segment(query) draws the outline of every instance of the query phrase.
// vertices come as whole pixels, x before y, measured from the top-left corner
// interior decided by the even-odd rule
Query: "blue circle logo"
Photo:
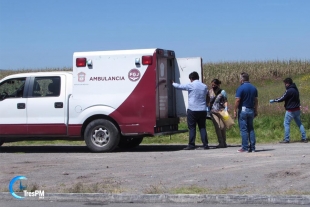
[[[22,199],[26,197],[19,196],[14,192],[13,188],[14,184],[18,181],[20,181],[19,184],[19,190],[22,191],[26,189],[26,188],[27,187],[22,185],[22,181],[20,180],[26,180],[28,179],[24,176],[17,176],[13,178],[10,182],[9,186],[9,190],[12,196],[18,199]]]

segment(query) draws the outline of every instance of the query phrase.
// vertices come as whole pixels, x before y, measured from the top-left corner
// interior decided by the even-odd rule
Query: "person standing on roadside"
[[[215,147],[220,148],[225,148],[227,147],[226,140],[226,128],[224,123],[219,113],[217,112],[224,110],[228,111],[227,110],[227,95],[225,91],[220,88],[221,82],[221,81],[217,79],[213,79],[211,82],[211,86],[212,88],[208,91],[207,98],[207,104],[211,112],[211,119],[214,125],[218,140],[219,144]]]
[[[301,142],[305,143],[309,142],[307,141],[306,132],[304,127],[302,124],[300,116],[300,101],[298,88],[291,78],[287,78],[283,81],[285,86],[286,90],[283,95],[279,98],[270,100],[269,102],[271,103],[278,102],[285,102],[284,105],[286,111],[284,119],[284,130],[285,128],[284,139],[279,143],[289,143],[290,141],[290,124],[293,118],[300,131],[301,135]]]
[[[196,128],[197,123],[200,133],[201,139],[203,146],[204,147],[196,149],[209,149],[206,128],[206,104],[207,86],[200,81],[199,80],[199,74],[195,71],[189,74],[190,83],[186,84],[179,84],[172,81],[172,85],[177,89],[184,90],[188,91],[188,100],[187,119],[187,123],[189,131],[189,141],[188,146],[183,150],[195,150]]]
[[[235,99],[234,114],[234,118],[236,119],[238,114],[238,122],[241,136],[242,140],[242,147],[236,152],[255,152],[255,148],[256,140],[254,128],[253,123],[254,118],[258,115],[257,111],[258,103],[258,92],[255,86],[249,82],[249,77],[248,73],[242,72],[240,75],[240,81],[241,85],[237,88],[236,93]],[[250,140],[250,147],[248,145]]]

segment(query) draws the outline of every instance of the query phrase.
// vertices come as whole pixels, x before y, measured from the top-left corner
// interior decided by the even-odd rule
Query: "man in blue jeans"
[[[197,72],[193,72],[189,74],[190,83],[186,84],[180,84],[172,82],[173,86],[177,89],[184,90],[188,91],[188,101],[187,118],[187,122],[189,130],[189,141],[188,146],[183,150],[195,150],[196,127],[196,123],[197,124],[200,132],[201,140],[203,144],[203,148],[196,148],[199,149],[209,149],[206,128],[206,106],[207,86],[200,81],[199,80],[199,76]]]
[[[298,88],[291,78],[287,78],[282,82],[284,82],[286,90],[284,94],[279,98],[270,100],[270,103],[279,102],[285,102],[284,105],[286,111],[284,119],[284,126],[285,130],[284,139],[279,143],[289,143],[290,141],[290,124],[293,119],[297,125],[300,131],[301,135],[301,142],[306,143],[308,142],[306,136],[306,132],[304,127],[301,122],[300,115],[300,101]]]
[[[240,75],[240,81],[241,85],[237,88],[236,93],[235,99],[234,114],[234,118],[236,119],[238,114],[238,120],[240,132],[242,140],[242,147],[236,152],[255,152],[255,148],[256,140],[253,123],[254,118],[258,115],[257,111],[258,103],[258,92],[255,86],[249,82],[249,75],[243,71]],[[248,145],[250,140],[250,147]]]

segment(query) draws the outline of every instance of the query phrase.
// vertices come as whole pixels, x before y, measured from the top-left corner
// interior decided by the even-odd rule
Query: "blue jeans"
[[[284,119],[284,127],[285,129],[284,140],[289,141],[290,141],[290,124],[293,119],[297,125],[300,131],[301,135],[301,139],[305,140],[306,138],[306,132],[304,127],[301,122],[300,115],[300,110],[292,112],[286,111]]]
[[[192,111],[188,109],[187,112],[187,122],[189,130],[189,142],[188,146],[191,147],[195,147],[196,131],[196,126],[197,124],[200,132],[200,135],[203,146],[204,147],[208,147],[208,142],[206,128],[206,111]]]
[[[250,148],[252,151],[255,150],[256,139],[254,129],[253,123],[254,117],[254,109],[248,108],[246,108],[245,111],[239,110],[238,113],[238,120],[240,132],[242,140],[242,149],[247,151],[249,142],[250,140]]]

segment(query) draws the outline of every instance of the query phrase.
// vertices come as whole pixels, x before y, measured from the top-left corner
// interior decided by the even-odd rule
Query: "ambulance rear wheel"
[[[123,149],[129,149],[134,148],[140,145],[143,140],[143,137],[126,137],[124,136],[123,138],[122,136],[118,145],[118,147],[119,147]]]
[[[111,121],[103,119],[96,119],[98,120],[94,120],[88,124],[85,130],[84,137],[85,142],[88,148],[93,152],[109,152],[114,150],[117,146],[119,142],[120,138],[120,134],[118,129],[117,128]]]

